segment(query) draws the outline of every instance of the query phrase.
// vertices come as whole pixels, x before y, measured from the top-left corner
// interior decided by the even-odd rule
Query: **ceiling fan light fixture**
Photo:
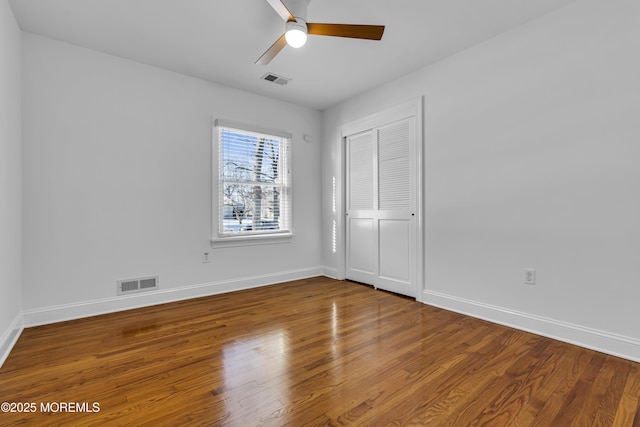
[[[287,42],[290,46],[294,48],[298,48],[303,47],[307,40],[307,27],[305,22],[301,20],[298,21],[290,21],[286,23],[286,27],[285,38]]]
[[[285,23],[285,31],[255,62],[255,64],[266,65],[288,45],[297,48],[304,46],[308,35],[337,37],[368,40],[381,40],[385,29],[385,25],[340,24],[328,23],[307,23],[307,7],[310,0],[266,0],[269,4]]]

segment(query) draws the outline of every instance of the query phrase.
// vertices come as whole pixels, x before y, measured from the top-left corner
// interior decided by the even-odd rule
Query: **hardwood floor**
[[[0,371],[0,402],[36,404],[34,413],[0,413],[0,426],[104,425],[321,426],[351,425],[364,426],[410,425],[415,426],[640,426],[640,364],[428,306],[412,300],[353,283],[318,278],[294,282],[26,329]],[[78,402],[73,409],[92,410],[97,402],[99,412],[60,412],[60,402]]]

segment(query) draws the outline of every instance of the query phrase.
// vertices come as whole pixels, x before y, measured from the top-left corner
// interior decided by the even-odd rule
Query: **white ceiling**
[[[306,45],[299,49],[287,47],[267,66],[254,65],[254,61],[282,34],[284,23],[265,0],[9,0],[21,29],[41,35],[192,76],[321,110],[359,93],[456,53],[576,0],[313,0],[309,5],[308,22],[387,25],[381,42],[317,36],[310,36]],[[260,79],[267,71],[293,79],[287,86],[280,86]]]

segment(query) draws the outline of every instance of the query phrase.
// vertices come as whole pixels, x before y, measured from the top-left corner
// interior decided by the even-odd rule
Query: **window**
[[[291,234],[291,197],[289,155],[290,135],[282,132],[262,131],[243,125],[237,125],[217,120],[214,129],[214,240],[246,239],[250,238],[287,236]]]

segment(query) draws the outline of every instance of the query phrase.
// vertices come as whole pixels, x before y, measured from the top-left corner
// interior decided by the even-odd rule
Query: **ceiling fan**
[[[266,65],[288,44],[294,48],[298,48],[304,45],[307,39],[307,35],[317,35],[363,39],[374,40],[381,40],[385,27],[381,25],[361,25],[341,24],[307,23],[307,8],[310,0],[287,0],[287,4],[282,0],[266,0],[271,6],[282,18],[285,22],[285,33],[281,36],[256,60],[255,64]]]

